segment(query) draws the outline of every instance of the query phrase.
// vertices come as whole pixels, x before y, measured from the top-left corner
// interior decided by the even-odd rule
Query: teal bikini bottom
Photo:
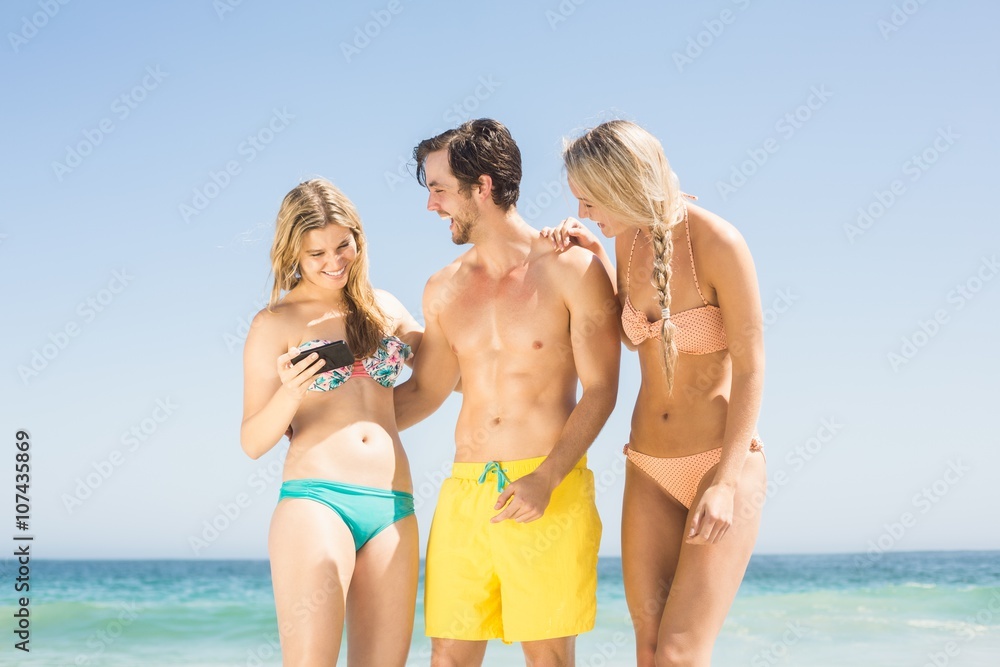
[[[407,492],[341,483],[322,479],[297,479],[283,482],[280,490],[279,501],[286,498],[300,498],[313,500],[324,505],[339,515],[352,533],[356,550],[360,550],[366,543],[391,524],[415,513],[413,495]]]

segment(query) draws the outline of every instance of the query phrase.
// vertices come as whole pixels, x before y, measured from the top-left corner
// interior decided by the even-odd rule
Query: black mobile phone
[[[317,370],[315,374],[326,372],[333,369],[353,365],[355,360],[353,354],[350,350],[347,342],[343,340],[342,340],[318,346],[302,352],[291,360],[291,364],[295,364],[309,356],[311,354],[316,353],[327,362]]]

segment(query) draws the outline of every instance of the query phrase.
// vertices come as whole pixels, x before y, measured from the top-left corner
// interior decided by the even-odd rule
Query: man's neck
[[[503,275],[520,266],[525,264],[530,253],[533,241],[538,237],[538,231],[529,226],[517,212],[514,206],[508,212],[497,212],[495,216],[484,216],[477,222],[477,237],[473,240],[478,260],[490,274]]]

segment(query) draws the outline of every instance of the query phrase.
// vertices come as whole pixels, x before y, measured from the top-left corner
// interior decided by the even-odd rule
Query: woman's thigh
[[[347,597],[348,665],[405,665],[413,629],[419,567],[419,544],[416,516],[411,515],[392,524],[366,543],[358,553],[350,590]]]
[[[305,499],[286,499],[279,502],[272,517],[268,545],[283,660],[284,665],[315,664],[334,664],[339,652],[342,636],[347,593],[355,566],[354,542],[351,533],[338,514],[320,503]]]
[[[651,478],[628,461],[626,465],[626,476],[622,520],[622,557],[625,592],[636,635],[638,665],[652,665],[660,622],[677,565],[687,513],[686,508],[672,498]]]
[[[692,658],[694,664],[708,664],[712,647],[739,588],[756,541],[760,520],[760,498],[766,484],[766,472],[763,457],[760,453],[750,453],[746,462],[734,495],[733,524],[718,543],[703,545],[682,543],[673,582],[659,629],[658,646]],[[713,467],[702,479],[692,508],[696,506],[716,471]],[[690,527],[692,511],[684,528],[686,534]]]

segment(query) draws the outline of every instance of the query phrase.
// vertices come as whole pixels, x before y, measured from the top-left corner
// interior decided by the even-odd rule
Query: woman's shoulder
[[[281,339],[286,337],[296,330],[301,319],[301,305],[292,300],[282,299],[275,304],[266,306],[256,313],[250,324],[250,334],[257,338],[276,339]]]
[[[688,204],[689,232],[695,255],[706,253],[712,256],[726,255],[746,247],[745,239],[736,226],[719,215],[699,206]]]
[[[737,283],[746,283],[753,280],[753,259],[746,241],[735,226],[720,216],[699,207],[695,207],[689,212],[691,240],[696,267],[696,274],[700,279],[702,288],[708,287],[717,291],[727,285],[731,286]]]
[[[409,311],[405,306],[398,298],[386,290],[375,288],[374,290],[376,301],[380,308],[387,317],[390,331],[396,331],[402,323],[408,323],[413,319]]]
[[[387,326],[387,334],[400,337],[403,342],[415,349],[419,342],[419,333],[423,331],[423,327],[415,321],[407,308],[392,294],[387,291],[375,288],[374,291],[377,303],[388,319]],[[413,338],[416,332],[417,337]]]
[[[401,302],[392,294],[386,290],[379,288],[373,288],[377,304],[387,314],[393,317],[397,317],[400,313],[404,309]]]

